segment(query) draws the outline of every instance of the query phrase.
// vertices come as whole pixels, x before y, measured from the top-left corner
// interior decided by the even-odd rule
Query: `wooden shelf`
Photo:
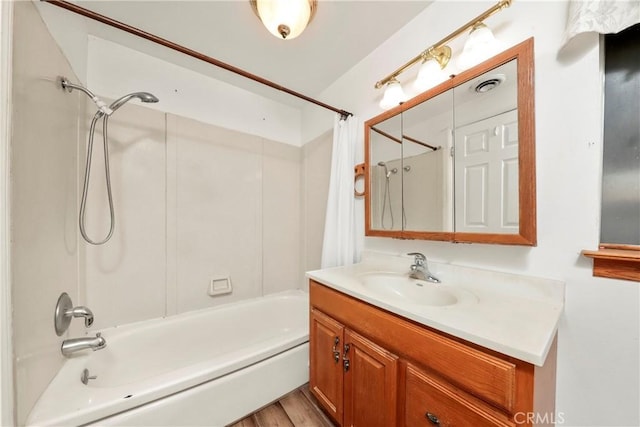
[[[593,275],[599,277],[613,278],[640,282],[640,247],[636,246],[618,245],[610,245],[602,244],[596,251],[586,250],[582,250],[582,255],[593,259]]]

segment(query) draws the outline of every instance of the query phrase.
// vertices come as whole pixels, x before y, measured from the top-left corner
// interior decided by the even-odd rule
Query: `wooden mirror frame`
[[[537,242],[535,148],[534,68],[534,50],[533,37],[462,73],[453,76],[445,82],[365,122],[365,235],[370,236],[445,241],[464,243],[479,243],[536,246]],[[370,128],[393,116],[400,114],[417,105],[440,94],[463,84],[514,59],[517,59],[518,142],[519,232],[515,234],[451,232],[411,231],[406,230],[396,231],[371,229],[371,217],[370,136]]]

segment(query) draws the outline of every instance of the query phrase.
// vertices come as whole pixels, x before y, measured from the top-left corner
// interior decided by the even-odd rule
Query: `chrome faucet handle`
[[[414,252],[410,252],[412,253],[408,253],[407,255],[416,257],[415,258],[414,261],[415,265],[419,265],[417,266],[423,265],[426,260],[426,258],[422,253]]]
[[[93,324],[94,316],[90,309],[84,306],[78,306],[65,311],[65,316],[72,317],[84,317],[85,327],[89,328]]]
[[[85,327],[89,327],[93,324],[94,316],[90,309],[83,306],[73,307],[71,299],[67,293],[63,292],[60,296],[55,307],[54,320],[54,327],[57,335],[60,336],[68,329],[72,318],[77,317],[84,317]]]

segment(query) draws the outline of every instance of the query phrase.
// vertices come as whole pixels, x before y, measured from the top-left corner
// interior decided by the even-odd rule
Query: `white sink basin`
[[[449,306],[471,301],[476,299],[470,292],[449,286],[410,278],[408,274],[404,274],[384,272],[378,272],[374,273],[366,273],[358,276],[364,288],[383,300],[391,302],[396,302],[427,306]]]

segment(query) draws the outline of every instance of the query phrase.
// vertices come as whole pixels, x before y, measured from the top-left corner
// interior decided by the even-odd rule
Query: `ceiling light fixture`
[[[498,3],[436,43],[429,47],[386,77],[376,82],[375,86],[377,90],[387,85],[387,90],[380,105],[390,105],[385,102],[390,83],[394,81],[398,83],[397,77],[413,65],[421,62],[422,66],[415,84],[423,90],[446,79],[446,75],[443,70],[447,65],[451,56],[451,50],[447,44],[453,39],[470,30],[470,41],[465,45],[461,59],[457,65],[466,65],[463,69],[477,64],[495,53],[497,43],[490,30],[482,21],[511,5],[512,0],[500,0]],[[465,59],[465,51],[470,52]],[[435,66],[439,65],[440,70]]]
[[[314,17],[317,7],[317,0],[250,0],[251,6],[256,14],[270,33],[279,38],[289,40],[293,39],[301,34]]]

